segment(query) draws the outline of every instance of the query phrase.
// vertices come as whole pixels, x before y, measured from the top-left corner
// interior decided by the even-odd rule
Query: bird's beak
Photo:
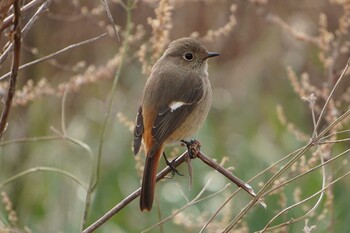
[[[206,57],[205,58],[205,59],[218,56],[220,55],[220,53],[214,52],[208,52]]]

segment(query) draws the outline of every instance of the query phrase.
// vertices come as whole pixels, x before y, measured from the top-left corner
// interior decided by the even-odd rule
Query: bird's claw
[[[188,150],[188,154],[191,159],[196,158],[198,154],[200,151],[200,149],[201,145],[199,141],[195,139],[193,139],[189,141],[183,140],[180,141],[186,146]]]

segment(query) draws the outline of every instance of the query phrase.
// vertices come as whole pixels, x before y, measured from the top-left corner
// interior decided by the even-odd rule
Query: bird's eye
[[[194,57],[192,53],[187,53],[183,56],[184,58],[184,59],[188,61],[192,61]]]

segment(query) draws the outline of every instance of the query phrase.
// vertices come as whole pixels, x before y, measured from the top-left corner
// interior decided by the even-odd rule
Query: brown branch
[[[19,0],[15,0],[13,4],[14,10],[14,15],[13,28],[12,33],[11,31],[14,46],[13,57],[11,69],[11,73],[10,77],[9,86],[8,92],[5,100],[5,104],[1,115],[0,122],[0,138],[1,138],[5,130],[7,125],[7,121],[10,111],[13,98],[15,93],[20,59],[21,41],[21,34],[20,21],[21,13],[19,4]]]
[[[102,3],[109,19],[113,27],[113,29],[115,36],[118,40],[120,43],[120,38],[115,26],[116,25],[115,23],[111,12],[107,1],[105,0],[101,0]]]
[[[13,6],[13,0],[4,0],[0,1],[0,26],[2,26],[3,21],[2,21],[7,14],[12,4]]]
[[[312,147],[318,143],[329,131],[339,124],[345,119],[350,116],[350,108],[348,110],[331,123],[324,129],[318,134],[314,133],[314,135],[308,144],[301,148],[301,150],[276,173],[269,179],[259,191],[258,193],[249,204],[244,207],[241,211],[229,224],[223,231],[225,233],[230,232],[232,229],[255,204],[255,202],[259,200],[259,198],[263,196],[271,185],[283,174],[298,160]],[[326,102],[323,107],[324,110],[328,104],[330,99],[338,86],[339,82],[343,79],[349,67],[350,63],[350,57],[349,57],[346,65],[342,73],[337,82],[332,89],[328,97]],[[319,119],[323,118],[324,111],[322,109]],[[315,127],[316,131],[317,129],[318,123]]]
[[[32,9],[38,6],[44,2],[46,0],[34,0],[30,2],[23,7],[21,9],[21,13],[24,13],[31,10]],[[10,15],[4,19],[3,24],[1,25],[0,32],[0,36],[2,32],[2,31],[10,25],[14,17],[14,14],[12,14]]]
[[[256,195],[252,187],[234,175],[229,171],[223,167],[215,161],[210,158],[204,154],[200,152],[199,154],[198,152],[198,158],[200,159],[206,164],[219,172],[231,181],[244,190],[252,196],[254,197]]]
[[[316,124],[314,128],[313,137],[316,137],[317,135],[317,131],[321,121],[323,119],[326,109],[327,108],[329,103],[333,97],[333,95],[339,84],[343,79],[346,75],[348,68],[349,70],[350,62],[350,56],[347,61],[346,65],[344,69],[336,83],[334,85],[323,107],[319,116]]]
[[[47,9],[50,4],[51,4],[52,0],[46,0],[36,12],[26,25],[23,28],[21,34],[22,32],[22,38],[24,38],[29,30],[42,13],[43,12]],[[3,52],[0,57],[0,64],[4,62],[6,59],[9,53],[12,51],[13,47],[13,43],[10,43],[6,49]]]
[[[134,200],[140,195],[141,188],[138,188],[137,190],[132,193],[120,202],[115,206],[99,219],[84,230],[83,233],[90,233],[97,229],[99,227],[106,222],[113,216],[119,212],[122,209]],[[172,161],[174,167],[176,167],[185,162],[187,155],[188,157],[187,151],[180,156]],[[162,179],[167,175],[172,172],[172,170],[168,165],[167,167],[157,174],[157,182]]]
[[[95,41],[107,35],[107,33],[103,33],[103,34],[77,43],[72,44],[61,49],[55,52],[45,56],[33,61],[27,63],[20,66],[19,69],[20,70],[21,70],[28,67],[45,61],[53,58],[65,52],[70,50],[81,46]],[[6,79],[10,76],[10,72],[9,72],[0,77],[0,82],[5,80]]]
[[[254,191],[249,185],[244,182],[210,158],[199,151],[194,152],[196,153],[190,153],[196,155],[193,159],[197,157],[203,161],[204,163],[213,168],[222,174],[234,183],[239,187],[246,191],[251,195],[255,197]],[[90,233],[94,231],[106,222],[112,217],[134,200],[140,195],[141,187],[136,190],[120,202],[99,219],[85,229],[82,233]],[[171,162],[173,166],[172,168],[168,166],[158,173],[156,180],[157,182],[165,178],[165,176],[172,172],[172,169],[178,167],[178,166],[187,161],[188,156],[188,152],[184,152],[184,153],[172,161]],[[267,206],[261,201],[259,202],[264,206]]]

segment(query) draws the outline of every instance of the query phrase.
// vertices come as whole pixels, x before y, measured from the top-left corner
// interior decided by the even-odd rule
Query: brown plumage
[[[146,83],[143,94],[141,105],[138,111],[134,133],[134,142],[133,146],[135,155],[139,152],[142,140],[144,144],[146,153],[146,159],[142,183],[140,199],[140,210],[151,210],[153,203],[157,169],[159,160],[164,150],[165,146],[179,141],[188,139],[203,123],[206,118],[211,105],[212,93],[207,70],[207,58],[218,56],[218,53],[209,53],[204,46],[196,40],[192,38],[182,38],[172,42],[161,57],[152,68],[150,76]]]

